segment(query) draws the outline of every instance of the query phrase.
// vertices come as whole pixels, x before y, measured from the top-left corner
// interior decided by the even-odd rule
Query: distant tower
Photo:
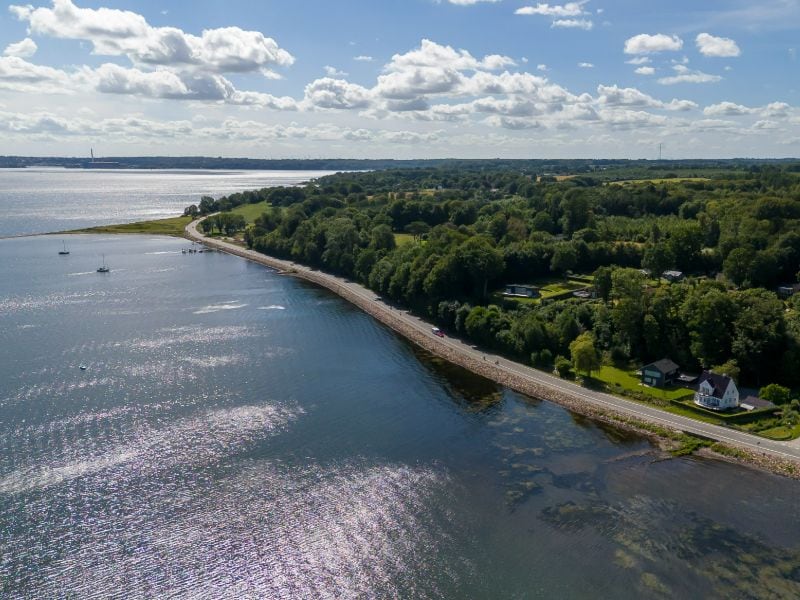
[[[94,161],[93,148],[90,148],[91,162],[94,163]]]
[[[663,144],[661,143],[659,143],[659,149],[658,160],[661,161],[662,159],[662,148]]]

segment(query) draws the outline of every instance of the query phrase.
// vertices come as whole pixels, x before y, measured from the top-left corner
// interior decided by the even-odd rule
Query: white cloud
[[[642,66],[634,70],[635,73],[641,75],[645,75],[647,76],[652,75],[655,73],[655,69],[653,67],[647,66]]]
[[[722,80],[721,76],[709,74],[698,70],[691,70],[683,65],[679,64],[673,66],[673,70],[675,70],[677,75],[659,78],[657,82],[663,85],[672,85],[682,83],[713,83]]]
[[[274,66],[288,67],[295,61],[291,54],[278,46],[277,42],[259,32],[232,27],[204,30],[199,37],[173,27],[152,27],[143,16],[133,12],[106,8],[94,9],[80,8],[70,0],[53,0],[53,8],[34,8],[30,6],[10,6],[11,12],[21,20],[28,22],[30,31],[36,34],[65,39],[85,40],[91,42],[94,54],[110,56],[127,56],[134,64],[143,65],[188,68],[195,68],[214,73],[245,72],[261,72],[270,75]]]
[[[325,65],[324,70],[327,76],[335,78],[345,77],[349,74],[329,65]]]
[[[704,108],[703,113],[707,116],[737,116],[749,114],[755,111],[754,109],[728,101],[724,101],[719,103],[708,106]]]
[[[371,56],[367,55],[358,55],[353,58],[353,60],[361,62],[370,62],[374,60],[375,59]]]
[[[17,92],[34,93],[73,93],[81,84],[82,76],[75,74],[69,74],[58,69],[31,63],[19,57],[13,56],[2,56],[0,60],[0,88]]]
[[[557,19],[552,22],[551,27],[556,28],[573,28],[582,29],[587,31],[593,29],[593,21],[586,19]]]
[[[696,45],[701,54],[712,57],[740,57],[741,51],[737,44],[733,39],[721,37],[716,37],[707,33],[699,33],[696,38]]]
[[[28,58],[34,55],[38,48],[37,44],[30,38],[26,38],[19,42],[10,44],[4,50],[3,55],[8,56],[12,56],[22,58]]]
[[[761,114],[766,117],[783,118],[788,117],[791,109],[790,105],[784,102],[772,102],[762,109]]]
[[[595,65],[593,63],[585,62],[581,62],[577,64],[579,68],[589,69],[594,68]]]
[[[635,88],[621,88],[616,85],[609,86],[599,85],[597,89],[598,93],[598,103],[613,106],[630,106],[653,107],[659,108],[663,106],[662,102],[657,100]]]
[[[581,2],[569,2],[563,5],[551,5],[547,3],[540,3],[535,6],[530,6],[522,7],[516,10],[514,14],[521,15],[536,15],[556,17],[573,17],[585,14],[583,7],[589,0],[585,0]]]
[[[632,37],[625,41],[624,52],[627,54],[648,54],[669,51],[678,51],[682,49],[683,45],[683,40],[675,35],[670,36],[660,33],[655,35],[641,34]]]
[[[686,111],[698,108],[698,104],[692,101],[688,100],[683,100],[673,99],[668,103],[664,104],[664,109],[672,111]]]
[[[626,64],[637,65],[642,65],[652,63],[651,59],[647,56],[638,56],[626,61]]]
[[[548,71],[549,70],[547,66],[547,65],[542,63],[537,65],[537,70],[544,72]]]
[[[519,15],[551,17],[553,19],[551,23],[551,28],[574,28],[586,30],[591,30],[594,24],[591,20],[584,17],[590,13],[584,10],[584,6],[589,1],[587,0],[576,2],[568,2],[562,5],[543,3],[539,3],[534,6],[527,6],[516,9],[515,14]]]
[[[315,81],[307,85],[305,89],[305,102],[310,108],[333,109],[351,109],[366,108],[371,104],[372,95],[370,91],[363,87],[340,79],[335,79],[326,77]]]

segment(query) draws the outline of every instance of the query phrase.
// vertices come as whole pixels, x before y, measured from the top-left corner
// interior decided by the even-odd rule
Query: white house
[[[708,371],[704,371],[698,379],[698,385],[694,400],[695,404],[708,409],[721,411],[739,406],[739,392],[734,381],[726,375],[721,375]]]

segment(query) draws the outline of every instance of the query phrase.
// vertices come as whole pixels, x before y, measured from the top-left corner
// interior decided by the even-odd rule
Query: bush
[[[572,365],[570,360],[560,355],[555,358],[554,365],[555,369],[559,376],[563,378],[567,377],[570,373]]]

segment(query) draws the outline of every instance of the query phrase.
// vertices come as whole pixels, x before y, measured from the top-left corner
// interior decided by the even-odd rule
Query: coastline
[[[186,237],[227,253],[264,265],[281,273],[295,276],[330,290],[426,351],[522,394],[552,402],[581,415],[638,433],[655,441],[664,449],[676,450],[692,435],[697,441],[709,440],[715,443],[693,448],[703,455],[744,464],[785,476],[800,479],[800,448],[760,439],[749,434],[697,422],[652,408],[639,406],[628,400],[583,388],[578,385],[498,356],[484,353],[453,338],[441,338],[431,335],[431,325],[403,310],[394,308],[377,299],[374,293],[353,282],[289,261],[268,256],[223,240],[207,237],[196,231],[201,219],[190,222],[185,229]]]

